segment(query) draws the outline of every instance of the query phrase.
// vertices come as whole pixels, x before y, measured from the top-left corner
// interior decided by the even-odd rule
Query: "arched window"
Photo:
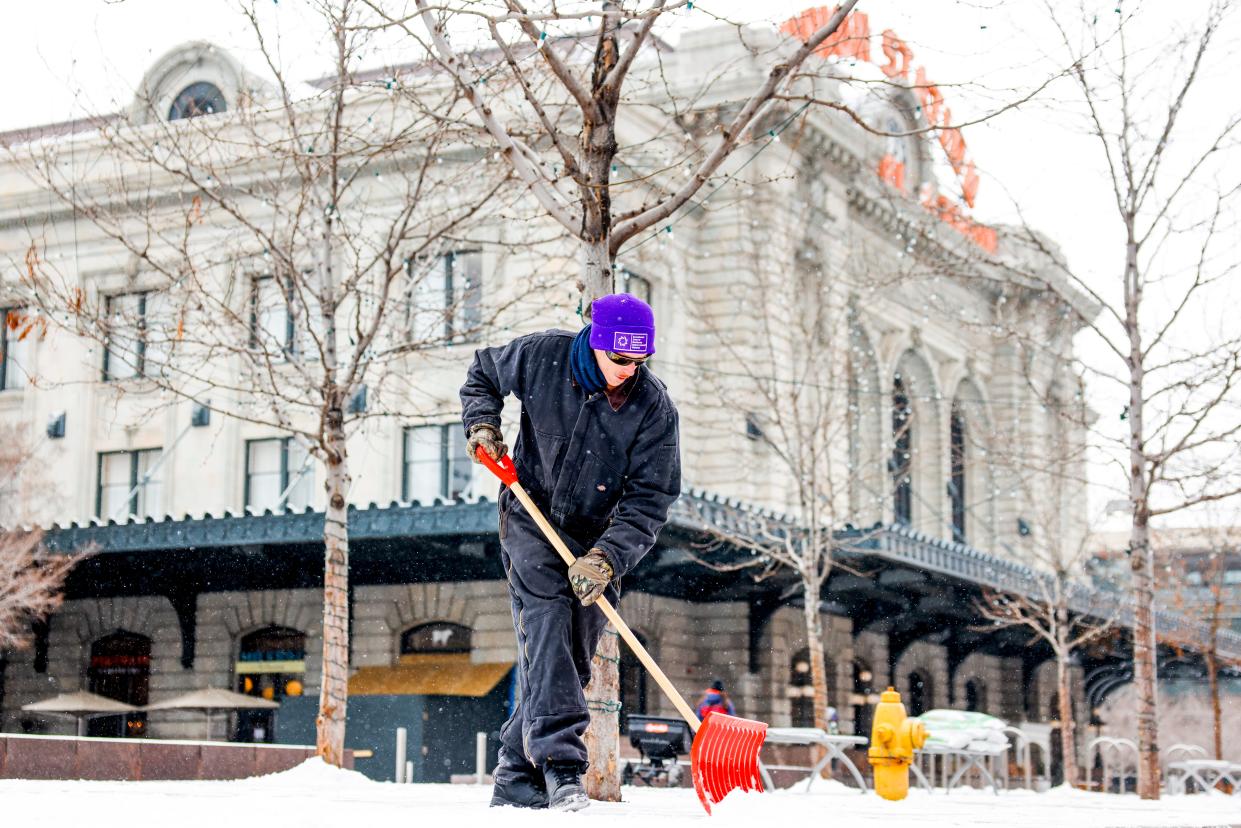
[[[919,716],[928,710],[933,703],[933,696],[931,680],[928,675],[920,671],[913,671],[908,676],[909,698],[907,707],[909,716]]]
[[[885,460],[882,455],[885,415],[877,361],[868,336],[856,322],[851,322],[847,371],[849,379],[848,391],[850,483],[850,509],[855,525],[868,526],[883,521],[890,495],[885,478]]]
[[[892,418],[893,452],[889,465],[892,477],[893,495],[893,512],[895,522],[907,525],[912,522],[912,476],[913,410],[901,376],[897,374],[894,379],[892,403]]]
[[[1060,721],[1060,694],[1058,689],[1053,691],[1048,702],[1047,715],[1047,721],[1057,723]]]
[[[850,700],[853,708],[854,733],[860,735],[870,735],[873,705],[872,698],[875,694],[874,684],[875,680],[873,673],[868,663],[861,659],[853,659],[853,692]]]
[[[421,654],[469,653],[472,648],[472,631],[469,627],[449,622],[433,622],[416,626],[408,630],[401,636],[400,655]]]
[[[175,98],[168,113],[168,120],[176,120],[226,112],[227,105],[222,93],[214,84],[207,82],[196,82],[184,88]]]
[[[150,675],[151,641],[147,636],[121,631],[96,640],[91,647],[90,665],[88,669],[88,688],[90,692],[135,706],[145,706],[148,702]],[[90,720],[87,731],[88,736],[123,737],[137,737],[145,735],[146,713],[132,713],[123,715],[96,717]]]
[[[959,406],[955,402],[952,407],[950,422],[950,474],[948,489],[951,505],[953,540],[958,543],[966,543],[966,513],[965,508],[967,487],[966,422]]]
[[[621,704],[620,721],[620,732],[624,734],[628,733],[628,715],[645,715],[648,711],[647,671],[628,646],[621,648],[619,668],[619,700]],[[643,646],[647,646],[647,637],[635,631],[635,635]]]
[[[803,648],[793,655],[790,664],[789,682],[787,692],[790,701],[791,727],[814,727],[814,690],[809,648]]]
[[[970,678],[965,684],[965,700],[966,710],[972,712],[985,712],[986,702],[985,684],[979,679],[975,678]]]
[[[277,626],[269,626],[242,637],[239,643],[238,659],[235,666],[237,690],[242,693],[278,702],[289,696],[300,696],[304,691],[305,657],[305,635],[298,630]],[[241,742],[269,743],[274,741],[275,718],[272,710],[238,710],[233,740]]]
[[[815,718],[813,675],[810,648],[803,648],[794,654],[790,661],[789,681],[786,692],[790,702],[791,724],[795,727],[816,727]],[[828,706],[832,705],[836,689],[835,684],[834,665],[831,660],[824,658],[825,688]]]

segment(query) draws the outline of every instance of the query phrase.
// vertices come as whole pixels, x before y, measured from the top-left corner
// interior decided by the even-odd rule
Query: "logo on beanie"
[[[647,345],[648,335],[644,333],[615,332],[613,338],[613,350],[619,352],[645,352]]]

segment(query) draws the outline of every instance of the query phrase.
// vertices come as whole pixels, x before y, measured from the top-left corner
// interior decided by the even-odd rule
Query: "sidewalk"
[[[672,828],[692,822],[707,828],[851,828],[858,826],[941,828],[960,826],[994,826],[1005,828],[1197,828],[1241,825],[1241,799],[1215,795],[1175,796],[1150,804],[1132,795],[1120,796],[1060,790],[1041,795],[1020,791],[999,795],[969,790],[948,795],[913,792],[904,802],[890,803],[833,782],[820,782],[809,795],[794,791],[729,796],[708,818],[690,789],[625,788],[625,803],[596,803],[578,815],[487,808],[490,789],[473,785],[399,785],[373,782],[357,773],[330,768],[313,759],[297,769],[269,776],[227,782],[166,782],[0,781],[0,825],[39,828],[132,828],[136,825],[168,825],[177,828],[218,828],[229,825],[285,825],[306,828],[450,826],[527,826],[535,828],[569,824],[622,828]]]

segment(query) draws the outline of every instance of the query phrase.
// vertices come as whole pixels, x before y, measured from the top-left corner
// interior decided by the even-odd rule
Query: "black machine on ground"
[[[687,723],[683,719],[636,715],[630,715],[627,719],[630,744],[640,752],[642,759],[639,763],[628,762],[623,771],[622,784],[637,784],[639,780],[649,786],[678,787],[685,772],[677,758],[690,753],[693,735]]]

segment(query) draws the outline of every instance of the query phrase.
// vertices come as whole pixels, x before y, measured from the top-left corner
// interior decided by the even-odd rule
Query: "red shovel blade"
[[[765,739],[768,725],[764,723],[710,711],[695,735],[691,751],[691,773],[696,791],[706,811],[710,813],[712,804],[720,802],[733,789],[762,792],[763,788],[758,767],[759,752]]]

